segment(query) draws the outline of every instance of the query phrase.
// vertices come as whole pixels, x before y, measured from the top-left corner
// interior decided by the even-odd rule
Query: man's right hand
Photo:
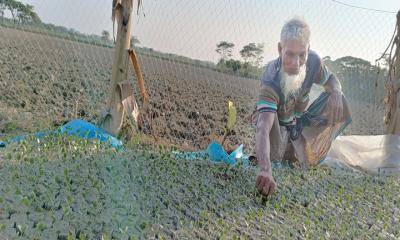
[[[256,188],[258,189],[259,193],[265,196],[266,197],[272,195],[276,188],[276,184],[273,178],[272,173],[271,171],[267,171],[263,170],[257,175],[256,180]]]

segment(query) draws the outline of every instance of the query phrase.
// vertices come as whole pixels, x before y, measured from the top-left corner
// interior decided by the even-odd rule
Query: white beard
[[[304,64],[300,69],[298,74],[294,75],[290,75],[286,73],[282,67],[280,71],[281,82],[282,92],[284,95],[286,100],[289,95],[290,94],[295,93],[301,86],[305,78],[306,74],[306,67]]]

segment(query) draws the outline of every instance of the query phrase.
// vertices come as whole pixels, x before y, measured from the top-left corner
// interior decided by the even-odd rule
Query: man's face
[[[307,60],[309,47],[308,45],[296,40],[291,40],[284,42],[280,42],[278,45],[278,50],[280,55],[282,59],[283,67],[284,71],[289,75],[294,75],[299,74],[300,68],[301,67],[305,64]]]

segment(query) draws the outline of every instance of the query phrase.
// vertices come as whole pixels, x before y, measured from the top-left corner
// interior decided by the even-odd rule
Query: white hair
[[[290,40],[297,40],[301,42],[306,45],[309,45],[310,39],[310,30],[308,25],[303,18],[298,17],[294,17],[285,23],[281,31],[281,36],[280,40],[282,44]]]

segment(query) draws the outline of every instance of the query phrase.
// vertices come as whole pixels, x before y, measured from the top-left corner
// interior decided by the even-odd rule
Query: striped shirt
[[[279,73],[281,68],[281,59],[280,57],[268,63],[261,79],[261,86],[257,103],[257,112],[277,112],[280,125],[287,125],[291,123],[295,117],[300,117],[309,103],[309,93],[312,86],[314,84],[324,85],[330,77],[334,76],[323,63],[318,55],[314,51],[310,50],[308,54],[308,57],[306,65],[306,75],[304,81],[299,89],[290,94],[286,100],[282,91],[280,75]]]

